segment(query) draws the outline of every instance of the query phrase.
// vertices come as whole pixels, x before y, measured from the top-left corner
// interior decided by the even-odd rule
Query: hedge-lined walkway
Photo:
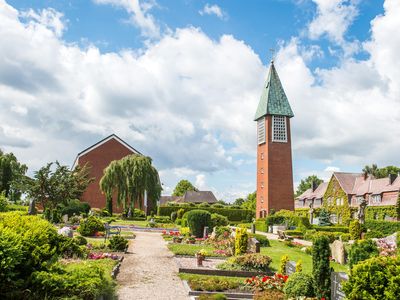
[[[129,248],[128,250],[129,254],[126,254],[121,266],[119,275],[117,277],[117,281],[119,285],[118,296],[120,300],[129,300],[133,299],[137,300],[141,299],[146,300],[151,299],[172,300],[187,300],[189,298],[181,280],[177,275],[178,269],[176,264],[173,259],[173,255],[167,248],[165,242],[159,233],[145,232],[135,232],[136,236],[135,240],[130,240]]]

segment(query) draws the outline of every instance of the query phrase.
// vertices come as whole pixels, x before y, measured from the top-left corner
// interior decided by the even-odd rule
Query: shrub
[[[331,255],[329,244],[329,238],[322,236],[314,241],[312,254],[313,270],[313,278],[315,291],[316,295],[319,299],[322,298],[330,299],[331,279],[331,272],[329,258]]]
[[[198,207],[201,208],[206,207],[210,207],[210,204],[206,202],[203,202],[199,204]]]
[[[272,259],[268,256],[257,253],[249,253],[242,255],[233,257],[229,259],[226,263],[223,263],[217,267],[223,269],[235,270],[250,271],[260,271],[264,272],[267,271],[269,266],[272,261]]]
[[[68,217],[70,217],[74,215],[88,214],[91,208],[89,204],[86,202],[80,202],[82,201],[75,199],[77,200],[73,200],[69,201],[67,205],[61,208],[60,214],[63,216],[64,215],[68,215]]]
[[[289,278],[286,283],[285,286],[284,290],[286,297],[291,298],[297,299],[297,297],[314,297],[315,295],[313,284],[313,279],[311,275],[302,273],[295,273],[291,275],[290,274]]]
[[[101,220],[94,216],[90,216],[86,219],[81,220],[80,225],[78,228],[78,232],[83,236],[92,236],[97,232],[106,230],[105,229],[104,225],[101,221]]]
[[[295,272],[297,273],[298,272],[302,272],[302,260],[298,260],[296,264]]]
[[[363,299],[379,299],[396,300],[400,294],[400,257],[387,257],[379,256],[364,261],[354,266],[349,280],[343,286],[343,290],[346,294],[346,298],[350,300]]]
[[[247,249],[248,238],[247,229],[243,228],[236,228],[235,243],[235,256],[240,255],[246,253]]]
[[[77,236],[73,238],[75,239],[74,240],[80,245],[87,245],[87,239],[82,236]]]
[[[171,213],[171,217],[170,217],[172,222],[176,222],[175,221],[177,218],[177,211],[176,213],[175,211]]]
[[[171,223],[171,220],[169,216],[148,216],[147,219],[147,221],[150,221],[152,219],[155,221],[153,222],[160,223]]]
[[[315,226],[315,225],[311,227],[317,231],[332,232],[338,232],[349,233],[349,227],[341,226]]]
[[[289,261],[289,257],[286,255],[285,255],[281,257],[279,269],[279,273],[282,274],[286,274],[286,265]]]
[[[6,212],[8,209],[8,201],[6,197],[5,196],[5,192],[1,192],[3,193],[0,193],[0,212]]]
[[[176,219],[175,222],[176,225],[181,225],[182,223],[182,219]]]
[[[263,247],[270,247],[270,243],[267,237],[263,235],[259,234],[250,234],[250,236],[256,239],[260,242],[260,246]]]
[[[351,235],[347,233],[344,233],[340,235],[340,240],[343,242],[347,242],[351,239]]]
[[[360,239],[362,230],[361,229],[361,225],[359,221],[358,220],[354,220],[350,222],[349,229],[349,234],[350,232],[351,239],[356,240]]]
[[[400,222],[390,221],[384,221],[370,220],[366,220],[365,223],[365,227],[370,230],[379,231],[377,232],[382,232],[384,236],[387,236],[392,234],[398,231],[400,231]]]
[[[203,235],[204,227],[208,226],[209,228],[211,224],[211,215],[208,211],[200,210],[191,210],[187,215],[187,222],[191,231],[192,234],[199,238],[204,236]]]
[[[136,218],[142,218],[146,216],[144,211],[139,209],[136,209],[136,207],[133,211],[133,217]]]
[[[224,300],[229,299],[223,294],[219,294],[209,295],[201,294],[198,298],[198,300]]]
[[[298,238],[302,238],[303,236],[303,232],[298,230],[286,230],[285,233],[286,235]]]
[[[319,213],[319,225],[322,226],[329,226],[331,225],[330,218],[330,212],[325,209],[321,209]]]
[[[113,298],[115,283],[107,276],[102,268],[94,264],[96,262],[90,263],[85,262],[79,264],[72,269],[68,271],[61,267],[55,268],[49,271],[39,271],[32,274],[32,286],[31,290],[33,294],[33,299],[65,299],[68,295],[68,299],[81,299],[85,300],[98,299],[102,296],[107,299],[112,299]]]
[[[212,227],[221,226],[227,226],[229,223],[228,218],[224,216],[214,213],[212,214],[211,215],[211,221]]]
[[[349,265],[351,269],[353,266],[361,261],[365,260],[378,255],[379,253],[377,246],[375,241],[371,240],[363,240],[355,242],[352,246],[351,246],[348,257],[349,261]]]
[[[87,247],[80,245],[76,239],[71,238],[63,236],[59,236],[59,241],[57,247],[59,253],[65,258],[83,258],[87,257],[88,251]]]
[[[268,226],[267,226],[265,218],[261,219],[257,219],[255,222],[255,226],[257,231],[266,232],[268,231]]]
[[[223,204],[219,203],[215,203],[211,205],[211,207],[216,208],[224,208],[225,206]]]
[[[307,240],[315,241],[317,239],[323,236],[323,237],[327,237],[329,241],[329,243],[333,243],[335,240],[340,238],[340,236],[344,233],[338,232],[326,232],[311,230],[307,230],[305,234],[304,233],[304,238]]]
[[[199,291],[222,291],[234,289],[238,288],[240,284],[236,281],[227,280],[220,277],[195,277],[189,279],[188,282],[192,290]]]
[[[266,222],[267,226],[280,225],[285,223],[285,218],[283,216],[269,215],[268,217],[267,215]]]
[[[182,208],[180,208],[177,212],[177,217],[178,219],[182,219],[183,216],[185,212],[186,211]]]
[[[219,226],[215,228],[215,235],[217,239],[222,238],[229,237],[232,231],[230,227],[228,226]]]
[[[109,241],[109,248],[113,251],[124,251],[126,248],[128,244],[128,240],[125,238],[119,235],[114,235]]]
[[[364,236],[365,239],[380,238],[386,237],[384,236],[386,235],[382,232],[377,230],[370,230],[366,232]]]

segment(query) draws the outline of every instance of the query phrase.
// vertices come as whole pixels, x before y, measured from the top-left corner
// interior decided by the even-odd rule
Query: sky
[[[400,36],[400,0],[255,0],[251,1],[137,0],[6,0],[0,0],[0,150],[13,153],[28,166],[30,175],[47,163],[56,160],[71,167],[77,153],[107,136],[114,133],[143,154],[150,156],[159,172],[165,195],[170,194],[179,179],[188,179],[202,190],[212,190],[220,200],[230,201],[254,191],[256,186],[256,125],[253,119],[272,56],[295,116],[291,120],[294,181],[296,185],[308,175],[315,174],[327,180],[332,171],[360,171],[365,164],[399,165],[400,133]]]

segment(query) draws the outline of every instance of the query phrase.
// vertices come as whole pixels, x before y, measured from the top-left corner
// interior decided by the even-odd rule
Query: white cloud
[[[130,22],[134,25],[140,29],[142,36],[153,39],[160,37],[160,27],[154,17],[149,11],[157,5],[155,1],[133,0],[92,0],[98,4],[109,4],[117,7],[121,7],[125,9],[131,16]]]
[[[206,175],[204,174],[200,174],[196,175],[196,180],[194,186],[198,188],[200,190],[207,190],[206,179]]]
[[[199,14],[202,15],[214,15],[221,19],[222,20],[226,20],[227,18],[227,13],[222,10],[219,6],[215,4],[211,5],[207,3],[203,8],[203,9],[199,11]]]

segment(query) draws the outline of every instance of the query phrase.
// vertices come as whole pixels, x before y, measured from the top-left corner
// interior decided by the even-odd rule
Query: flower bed
[[[110,253],[94,253],[92,252],[88,254],[88,259],[98,260],[99,259],[103,259],[110,258],[108,259],[118,260],[120,257],[118,255]]]

